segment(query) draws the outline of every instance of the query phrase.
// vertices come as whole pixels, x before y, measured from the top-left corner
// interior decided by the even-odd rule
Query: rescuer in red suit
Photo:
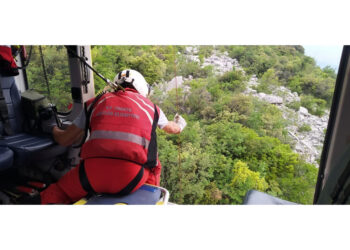
[[[162,110],[151,102],[147,97],[150,88],[143,76],[135,70],[124,70],[116,75],[114,81],[121,85],[126,91],[121,90],[114,92],[106,93],[87,102],[87,109],[80,114],[67,129],[63,130],[57,127],[53,127],[53,136],[56,142],[64,146],[69,146],[81,139],[85,131],[86,123],[90,121],[88,125],[90,134],[81,149],[81,163],[66,174],[58,181],[40,193],[37,203],[46,204],[70,204],[92,192],[101,193],[108,193],[124,195],[133,192],[145,183],[159,185],[160,179],[161,166],[158,159],[156,137],[155,131],[157,126],[168,133],[177,134],[181,132],[186,125],[186,121],[180,116],[176,115],[173,121],[168,121]]]

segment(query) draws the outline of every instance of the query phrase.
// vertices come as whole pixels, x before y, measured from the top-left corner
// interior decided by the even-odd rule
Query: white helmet
[[[150,91],[150,86],[142,75],[142,74],[135,70],[127,69],[120,72],[115,76],[114,81],[118,84],[128,83],[132,85],[142,96],[147,97]]]

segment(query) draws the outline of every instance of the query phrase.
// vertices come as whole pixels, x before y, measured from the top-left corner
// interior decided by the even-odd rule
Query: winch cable
[[[179,191],[180,203],[183,203],[182,192],[182,178],[181,159],[181,138],[179,133],[178,136],[177,140],[178,152],[178,160],[179,178]],[[176,58],[176,54],[175,47],[173,47],[174,61],[174,74],[175,78],[176,96],[176,113],[179,114],[179,103],[178,90],[177,73]]]
[[[52,103],[51,95],[50,90],[49,83],[48,81],[46,69],[43,55],[42,48],[43,47],[39,46],[39,50],[42,64],[43,71],[46,84],[48,92],[48,96],[51,103]]]
[[[65,46],[70,54],[77,58],[85,65],[91,70],[99,77],[104,81],[111,87],[116,90],[120,89],[124,91],[125,91],[125,89],[117,83],[113,82],[106,78],[96,70],[90,65],[85,61],[88,59],[80,56],[73,50],[68,46]]]

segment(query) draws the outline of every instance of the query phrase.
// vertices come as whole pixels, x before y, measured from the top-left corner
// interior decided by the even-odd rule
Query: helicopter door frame
[[[69,120],[73,120],[81,111],[84,107],[84,103],[95,96],[94,78],[92,72],[76,57],[69,53],[68,48],[67,49],[69,64],[69,68],[71,83],[71,91],[73,103],[73,107],[70,113],[65,117]],[[70,49],[74,51],[77,55],[85,58],[88,64],[92,65],[91,50],[91,46],[66,46]]]
[[[345,148],[350,144],[350,117],[348,114],[348,107],[350,107],[350,46],[344,46],[341,58],[337,77],[335,87],[326,134],[322,153],[320,163],[314,198],[314,204],[316,204],[320,196],[320,194],[327,181],[335,181],[333,180],[328,180],[328,177],[337,163],[339,159],[344,152]]]

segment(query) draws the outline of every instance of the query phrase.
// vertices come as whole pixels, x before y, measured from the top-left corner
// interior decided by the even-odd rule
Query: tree
[[[260,178],[260,174],[249,169],[246,163],[241,161],[237,161],[233,167],[233,178],[228,185],[228,192],[224,194],[229,196],[232,203],[237,204],[242,204],[243,199],[248,191],[253,189],[265,192],[268,187],[268,185],[264,178]]]

